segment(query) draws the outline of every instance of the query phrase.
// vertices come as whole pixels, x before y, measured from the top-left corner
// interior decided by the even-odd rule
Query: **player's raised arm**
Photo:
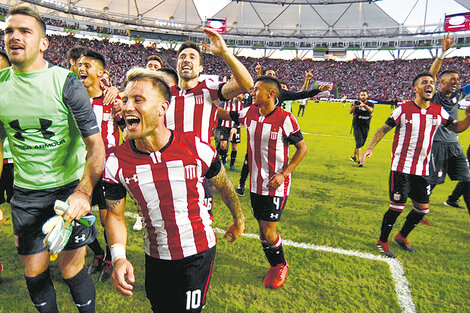
[[[204,42],[201,42],[205,48],[214,54],[219,56],[224,59],[231,72],[233,79],[224,85],[222,89],[222,94],[225,99],[231,99],[242,93],[250,90],[253,86],[253,79],[247,69],[229,50],[223,38],[217,31],[203,27],[202,29],[208,37],[210,41],[210,45]]]
[[[455,38],[451,38],[449,33],[445,35],[444,36],[442,40],[442,47],[441,54],[435,58],[433,62],[429,71],[433,76],[433,78],[436,83],[437,80],[437,75],[441,67],[443,60],[445,57],[446,52],[453,46],[455,42]]]

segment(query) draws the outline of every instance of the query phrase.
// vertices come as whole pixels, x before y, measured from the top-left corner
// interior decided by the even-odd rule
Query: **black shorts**
[[[252,192],[250,194],[251,203],[253,214],[256,219],[271,222],[275,222],[280,221],[281,215],[285,206],[287,201],[287,197],[281,197],[260,195]]]
[[[218,127],[219,131],[219,135],[220,141],[228,141],[230,137],[231,128],[227,127],[221,127]],[[240,137],[241,132],[241,128],[239,127],[238,126],[237,131],[232,138],[233,139],[229,142],[237,144],[241,142]]]
[[[459,143],[452,143],[434,142],[432,147],[430,171],[430,183],[435,185],[444,183],[446,175],[447,173],[452,180],[463,181],[470,181],[470,173],[468,161]]]
[[[429,203],[429,199],[431,192],[431,187],[429,183],[429,178],[425,176],[420,176],[402,173],[400,172],[392,171],[390,172],[389,187],[389,197],[391,202],[398,203],[406,203],[408,197],[419,203],[425,204]]]
[[[356,145],[356,149],[363,147],[366,141],[368,135],[370,124],[370,119],[366,120],[356,120],[353,122],[354,134]]]
[[[91,204],[92,206],[97,205],[100,211],[106,209],[106,203],[104,195],[104,191],[103,182],[101,178],[100,178],[94,187],[91,199]]]
[[[23,255],[30,255],[39,253],[46,250],[43,241],[45,236],[42,231],[43,224],[50,218],[56,215],[53,208],[56,199],[64,201],[72,194],[79,182],[77,181],[61,187],[43,190],[28,190],[14,186],[14,194],[11,202],[12,216],[14,232],[18,237],[18,254]],[[73,250],[93,242],[96,236],[96,228],[93,226],[88,228],[73,220],[72,224],[73,226],[71,238],[64,249],[67,250]]]
[[[216,246],[210,249],[189,257],[179,260],[164,260],[158,259],[145,255],[145,286],[147,298],[149,299],[154,312],[164,313],[181,312],[200,312],[205,304],[207,291],[209,286],[216,252]]]

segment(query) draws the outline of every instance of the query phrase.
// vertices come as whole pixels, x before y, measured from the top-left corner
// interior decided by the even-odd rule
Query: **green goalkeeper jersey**
[[[7,136],[15,166],[15,185],[24,189],[39,190],[61,187],[82,177],[86,158],[86,151],[83,139],[99,131],[86,89],[72,72],[55,66],[44,69],[27,73],[16,72],[10,67],[0,71],[0,124],[1,132]]]

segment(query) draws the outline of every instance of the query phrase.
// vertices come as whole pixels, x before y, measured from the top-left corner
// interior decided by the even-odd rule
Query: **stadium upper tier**
[[[237,0],[224,5],[223,0],[218,12],[211,17],[227,20],[227,34],[225,38],[229,45],[246,48],[287,49],[313,49],[319,54],[325,53],[338,54],[350,50],[379,49],[409,49],[438,47],[443,30],[443,23],[410,26],[401,24],[392,18],[372,0],[296,0],[282,1],[260,0]],[[89,0],[68,1],[64,0],[26,0],[48,18],[57,20],[61,26],[72,28],[76,31],[94,29],[99,29],[108,34],[121,34],[158,40],[183,42],[189,38],[197,41],[202,37],[198,29],[205,23],[193,0],[169,1],[135,0],[137,1],[115,0],[108,2]],[[470,46],[470,32],[460,32],[455,34],[458,46]],[[0,0],[0,5],[8,9],[11,0]],[[457,0],[460,4],[470,8],[470,0]]]
[[[335,81],[339,89],[339,96],[357,97],[361,89],[366,88],[372,98],[384,100],[399,100],[412,97],[411,82],[416,74],[429,70],[433,59],[402,60],[369,62],[356,60],[348,62],[328,61],[294,60],[240,58],[241,62],[249,69],[252,75],[256,78],[255,67],[259,61],[264,69],[272,69],[276,71],[279,79],[284,82],[292,89],[299,89],[303,83],[305,71],[313,69],[315,81]],[[46,59],[55,64],[68,67],[66,56],[68,49],[77,45],[86,46],[103,54],[106,60],[108,69],[112,75],[112,82],[120,87],[127,70],[136,66],[144,66],[148,57],[153,54],[159,54],[164,61],[166,66],[176,67],[176,51],[163,49],[157,50],[152,47],[145,47],[140,44],[134,44],[114,43],[107,40],[92,40],[70,36],[49,35],[51,44],[49,49],[46,53]],[[453,58],[445,60],[442,69],[457,69],[461,74],[461,80],[463,84],[470,83],[470,58]],[[222,76],[230,72],[223,61],[214,55],[204,54],[204,73]],[[0,43],[3,48],[3,38]]]

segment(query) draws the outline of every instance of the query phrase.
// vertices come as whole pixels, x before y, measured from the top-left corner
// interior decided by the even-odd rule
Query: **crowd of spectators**
[[[368,89],[370,97],[380,100],[399,100],[412,98],[411,83],[414,76],[423,71],[428,71],[432,63],[433,59],[423,59],[383,61],[376,61],[370,62],[357,60],[347,61],[284,60],[266,58],[260,59],[240,57],[241,61],[250,71],[255,78],[255,67],[258,61],[264,69],[272,69],[276,71],[278,78],[292,89],[297,90],[303,85],[305,71],[313,70],[314,80],[324,82],[336,82],[340,96],[355,97],[364,88]],[[46,59],[56,65],[68,67],[66,56],[68,50],[72,47],[78,45],[87,46],[103,54],[106,60],[108,69],[112,75],[112,83],[121,87],[126,71],[135,66],[144,66],[148,57],[153,54],[157,54],[164,60],[165,66],[176,67],[176,51],[146,47],[140,43],[130,44],[111,42],[106,39],[87,39],[70,36],[50,35],[50,47],[46,54]],[[460,72],[462,83],[470,83],[470,59],[457,57],[445,60],[441,70],[452,68]],[[221,58],[205,53],[203,62],[206,74],[224,76],[230,72]],[[0,44],[4,46],[2,38]]]

